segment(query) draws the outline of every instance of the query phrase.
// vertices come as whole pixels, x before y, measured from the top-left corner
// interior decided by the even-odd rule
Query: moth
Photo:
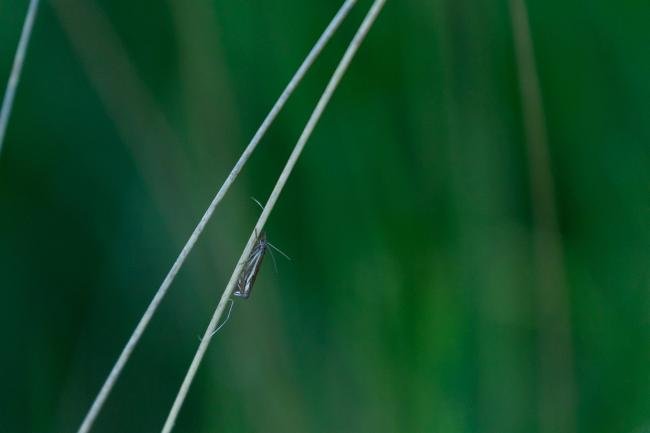
[[[265,232],[261,232],[257,239],[255,244],[250,254],[246,260],[237,282],[237,288],[233,294],[234,296],[246,299],[250,297],[251,292],[259,271],[266,252],[268,247],[273,248],[289,260],[291,260],[287,255],[269,242],[267,241]],[[275,269],[277,270],[277,264],[271,250],[271,254]]]

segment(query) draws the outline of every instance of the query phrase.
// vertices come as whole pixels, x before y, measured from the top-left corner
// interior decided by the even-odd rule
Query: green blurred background
[[[277,275],[266,261],[250,300],[237,302],[229,323],[213,340],[178,420],[177,432],[649,432],[650,428],[650,63],[648,1],[527,1],[537,68],[525,69],[526,31],[515,33],[508,1],[390,0],[354,61],[308,145],[267,224],[268,238],[294,259],[279,259]],[[200,1],[52,0],[40,9],[0,163],[0,432],[74,432],[132,330],[205,208],[290,76],[338,8],[340,2],[279,0],[263,2]],[[218,210],[160,308],[97,421],[95,432],[158,432],[214,308],[259,213],[249,196],[265,201],[319,94],[371,1],[361,0],[275,123]],[[0,83],[6,83],[28,1],[0,1]],[[548,140],[535,120],[535,73],[539,78]],[[534,91],[522,100],[521,82]]]

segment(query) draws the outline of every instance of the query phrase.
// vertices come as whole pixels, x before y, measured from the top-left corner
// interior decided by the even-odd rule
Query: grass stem
[[[0,156],[2,151],[5,135],[13,105],[13,103],[25,59],[27,49],[32,32],[35,19],[39,4],[39,0],[31,0],[28,9],[17,48],[13,64],[0,111]]]
[[[576,393],[574,363],[574,350],[571,336],[570,291],[556,205],[555,182],[552,171],[550,150],[541,90],[526,4],[524,0],[510,0],[509,4],[520,91],[533,213],[534,231],[534,262],[536,273],[537,317],[539,333],[539,387],[538,407],[539,433],[545,433],[561,431],[571,433],[576,431]]]
[[[318,40],[296,72],[276,102],[247,146],[225,181],[215,196],[194,230],[160,286],[119,356],[86,415],[77,433],[86,433],[90,431],[109,394],[154,314],[186,259],[196,243],[219,203],[223,198],[262,138],[288,99],[329,40],[345,18],[357,0],[346,0]]]

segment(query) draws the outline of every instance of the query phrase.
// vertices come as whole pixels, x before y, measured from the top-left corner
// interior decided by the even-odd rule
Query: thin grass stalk
[[[20,78],[35,19],[40,1],[38,0],[31,0],[28,9],[17,48],[13,64],[0,111],[0,154],[1,156],[5,136],[8,123],[12,109],[16,91]]]
[[[576,395],[573,342],[571,337],[570,292],[556,206],[555,183],[552,171],[548,137],[542,96],[526,4],[524,0],[510,0],[509,4],[523,116],[534,224],[534,257],[536,272],[537,317],[539,330],[539,389],[538,408],[539,432],[544,433],[561,431],[567,433],[576,432]]]
[[[223,198],[262,138],[310,67],[353,7],[357,0],[346,0],[309,53],[292,78],[272,108],[251,140],[205,212],[151,301],[119,356],[86,415],[77,433],[86,433],[90,431],[110,392],[138,342],[187,257],[193,248],[219,203]]]
[[[257,233],[261,233],[270,213],[274,206],[307,142],[340,81],[361,44],[384,5],[386,0],[375,0],[348,47],[337,67],[310,117],[293,150],[256,224],[216,308],[188,370],[162,429],[162,433],[169,433],[173,428],[183,403],[213,335],[242,270],[246,260],[249,256],[257,239]]]

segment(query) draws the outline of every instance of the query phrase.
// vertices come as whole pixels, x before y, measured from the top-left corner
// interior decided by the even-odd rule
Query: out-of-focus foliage
[[[560,408],[576,419],[567,433],[646,432],[650,427],[650,214],[650,60],[647,1],[527,1],[547,126],[561,245],[569,345],[541,345],[549,322],[540,311],[540,285],[546,271],[536,266],[536,222],[509,9],[507,1],[390,0],[316,130],[267,225],[269,239],[293,257],[291,263],[279,258],[277,275],[267,261],[250,300],[237,302],[230,321],[213,341],[180,416],[177,432],[546,432],[545,382],[558,383],[556,404],[573,390],[573,403]],[[54,0],[41,5],[0,163],[0,432],[62,432],[76,429],[131,331],[190,232],[255,129],[339,5],[329,1],[198,1]],[[370,2],[362,0],[297,92],[236,182],[169,293],[97,421],[95,432],[155,432],[160,428],[213,309],[259,212],[248,196],[264,201],[324,85]],[[0,83],[6,84],[27,1],[0,2]],[[549,368],[548,356],[563,361]]]

